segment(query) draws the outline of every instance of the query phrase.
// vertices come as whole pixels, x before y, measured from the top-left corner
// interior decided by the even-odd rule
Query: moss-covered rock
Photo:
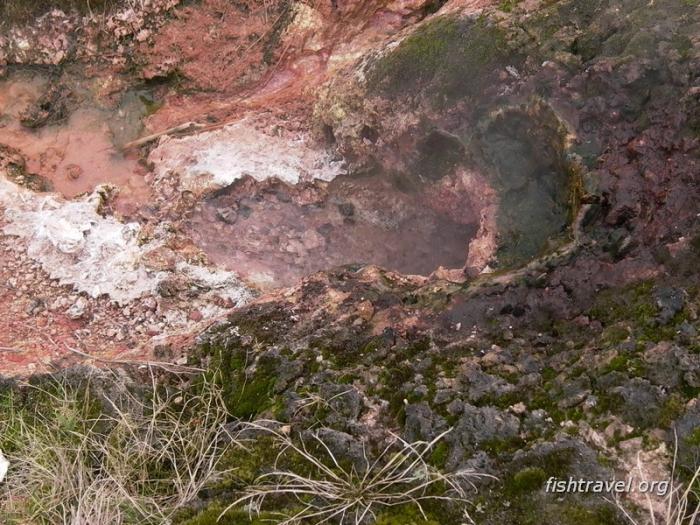
[[[483,88],[491,82],[499,69],[507,65],[517,66],[521,59],[515,50],[509,47],[507,35],[493,20],[485,17],[463,19],[458,17],[445,16],[432,19],[405,39],[394,49],[371,66],[368,75],[368,88],[388,96],[412,97],[419,96],[438,106],[449,104],[458,99],[470,99],[481,97]]]

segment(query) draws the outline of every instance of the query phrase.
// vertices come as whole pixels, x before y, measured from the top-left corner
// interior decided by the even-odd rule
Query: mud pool
[[[354,175],[331,175],[325,180],[282,182],[275,173],[261,177],[261,181],[237,181],[213,193],[205,194],[184,221],[184,231],[213,263],[238,274],[247,282],[264,289],[291,285],[310,273],[346,264],[374,264],[404,273],[428,275],[439,267],[460,268],[465,264],[469,244],[478,230],[478,214],[465,203],[457,212],[441,209],[437,181],[378,171]],[[148,105],[137,92],[127,92],[113,108],[94,105],[88,84],[73,84],[68,95],[47,101],[46,94],[56,90],[51,78],[39,71],[19,70],[0,83],[0,143],[22,160],[16,161],[26,173],[45,182],[44,189],[56,192],[69,199],[91,192],[100,185],[108,183],[118,187],[117,210],[127,218],[147,204],[155,192],[146,179],[148,171],[138,159],[138,153],[123,154],[120,147],[144,134],[142,122]],[[27,126],[26,119],[32,111],[54,116],[39,126]],[[234,161],[242,159],[242,152],[229,157],[228,171],[232,171]],[[295,149],[291,147],[280,155],[293,159]],[[199,146],[206,153],[207,142]]]
[[[188,233],[216,263],[239,273],[244,279],[263,287],[291,285],[307,274],[341,265],[352,264],[376,264],[402,273],[428,275],[439,267],[460,268],[465,264],[468,247],[478,228],[478,217],[466,204],[457,217],[441,209],[431,193],[433,185],[378,171],[370,174],[340,176],[328,184],[314,182],[302,191],[280,183],[244,192],[247,183],[233,185],[198,204],[187,226]]]
[[[559,134],[554,116],[535,107],[529,115],[520,110],[504,113],[484,128],[474,143],[480,160],[472,163],[458,137],[434,131],[419,149],[416,162],[399,170],[378,166],[348,173],[342,161],[302,132],[284,131],[267,121],[245,118],[209,131],[174,137],[165,135],[148,148],[123,150],[124,144],[155,131],[144,127],[144,118],[159,107],[148,90],[129,89],[106,98],[98,95],[100,87],[74,73],[63,80],[38,69],[17,69],[0,83],[0,160],[31,189],[58,193],[69,202],[107,183],[117,188],[101,213],[112,214],[146,236],[160,227],[160,243],[169,235],[175,236],[180,264],[195,259],[234,273],[250,288],[263,291],[293,285],[307,275],[340,266],[372,264],[405,274],[428,276],[440,270],[480,272],[498,255],[521,262],[535,256],[547,240],[565,228],[567,175],[560,158]],[[512,249],[523,251],[514,256],[500,249],[503,238]],[[88,206],[92,215],[102,206],[99,197]],[[544,131],[533,135],[528,128],[534,123]],[[40,216],[36,224],[51,224],[52,218]],[[58,218],[63,205],[54,203],[53,212]],[[76,231],[98,231],[75,224]],[[141,257],[137,248],[133,262]],[[530,217],[525,225],[520,218]]]

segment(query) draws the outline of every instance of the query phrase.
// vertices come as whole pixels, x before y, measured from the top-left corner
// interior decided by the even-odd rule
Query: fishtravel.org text
[[[551,476],[547,481],[545,487],[545,491],[551,493],[595,493],[599,494],[608,493],[629,493],[633,492],[649,494],[654,494],[658,496],[666,496],[671,488],[670,482],[665,480],[661,481],[630,478],[626,480],[608,480],[610,481],[578,479],[569,477],[568,479],[559,479]]]

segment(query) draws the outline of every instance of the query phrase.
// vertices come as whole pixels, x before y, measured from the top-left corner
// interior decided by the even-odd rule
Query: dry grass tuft
[[[259,513],[268,501],[286,496],[292,498],[299,510],[281,517],[278,525],[289,525],[302,522],[319,524],[331,522],[358,525],[376,520],[376,513],[383,508],[401,505],[414,505],[425,518],[423,504],[428,501],[444,501],[469,503],[466,487],[474,488],[472,480],[486,476],[471,470],[443,473],[429,464],[427,458],[434,448],[451,430],[444,432],[431,441],[409,443],[397,436],[375,459],[371,460],[364,454],[364,468],[343,467],[329,446],[318,434],[314,434],[310,444],[300,438],[298,444],[288,435],[267,425],[248,423],[245,428],[271,435],[276,445],[281,449],[272,471],[259,476],[243,495],[222,512],[220,517],[236,507],[246,505],[251,512]],[[298,468],[294,471],[278,468],[281,459],[292,456]],[[471,520],[465,510],[466,519]]]
[[[0,492],[0,514],[14,517],[20,522],[78,525],[118,525],[126,523],[155,524],[167,523],[174,513],[192,501],[201,489],[220,474],[217,464],[226,450],[238,442],[225,429],[228,413],[217,387],[206,381],[197,394],[163,395],[153,379],[149,401],[144,401],[126,391],[120,392],[119,400],[105,400],[109,405],[105,411],[95,410],[95,401],[64,382],[37,390],[33,395],[42,396],[41,412],[26,413],[10,405],[0,424],[10,468]]]

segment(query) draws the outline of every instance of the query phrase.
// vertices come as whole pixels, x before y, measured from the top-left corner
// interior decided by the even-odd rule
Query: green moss
[[[545,3],[533,13],[526,26],[528,31],[536,41],[538,45],[536,52],[540,54],[540,60],[556,58],[556,52],[572,53],[579,56],[584,60],[589,60],[597,54],[604,38],[596,21],[608,4],[608,0],[592,0],[585,2],[552,1]],[[572,30],[582,34],[572,42],[564,35],[571,34]],[[588,28],[584,33],[580,28]]]
[[[483,498],[478,502],[482,508],[482,515],[487,516],[485,523],[493,524],[528,525],[621,525],[627,523],[619,517],[614,507],[604,502],[596,501],[587,502],[571,497],[564,498],[556,501],[533,492],[523,492],[519,494],[498,493],[492,494],[487,498]],[[502,505],[505,499],[509,505]]]
[[[665,401],[659,413],[659,422],[660,426],[667,428],[671,426],[678,418],[682,416],[685,410],[686,401],[683,396],[678,393],[672,393]]]
[[[310,461],[291,449],[281,447],[280,443],[268,436],[260,436],[246,444],[248,450],[230,450],[219,465],[230,481],[224,486],[218,484],[208,489],[209,499],[227,501],[231,494],[238,493],[245,487],[254,482],[260,474],[269,473],[273,465],[276,469],[320,480],[325,478],[326,474]],[[443,525],[456,522],[455,505],[447,505],[442,501],[423,501],[422,505],[428,517],[427,521],[423,519],[421,513],[415,505],[409,503],[393,507],[374,506],[372,510],[379,515],[375,524],[381,523],[388,524]],[[305,447],[309,454],[321,460],[329,469],[336,470],[335,460],[341,468],[350,471],[353,467],[352,458],[337,455],[331,460],[326,449],[318,443],[307,441]],[[269,509],[278,512],[277,519],[271,523],[278,523],[283,520],[280,516],[288,517],[296,513],[299,503],[295,497],[281,495],[270,500]],[[234,521],[246,517],[237,508],[228,517],[233,524],[248,524],[248,521]],[[204,513],[197,519],[207,519],[221,512],[221,507],[216,504]],[[431,494],[441,494],[449,487],[435,486],[430,489]],[[178,523],[185,525],[198,525],[207,521],[188,521],[181,519]],[[446,455],[447,451],[443,450],[438,453],[438,461],[441,454]],[[273,518],[272,512],[267,518]],[[186,519],[192,519],[189,513]],[[315,523],[312,519],[307,523]]]
[[[453,40],[457,38],[460,25],[458,21],[451,18],[444,17],[437,19],[403,41],[396,50],[376,65],[371,74],[371,82],[376,83],[384,83],[384,87],[388,92],[397,88],[393,83],[406,79],[419,83],[427,83],[436,75],[449,51]]]
[[[536,491],[542,488],[547,478],[547,474],[542,468],[536,467],[526,467],[518,472],[504,484],[506,492],[512,495]]]
[[[654,281],[643,281],[623,288],[615,288],[603,291],[598,296],[594,305],[588,312],[591,317],[600,321],[606,328],[603,338],[604,343],[615,344],[622,335],[623,328],[639,342],[650,342],[657,343],[661,341],[674,339],[681,324],[688,320],[688,312],[684,310],[680,311],[668,322],[662,325],[657,320],[658,310],[653,297]],[[613,326],[621,322],[619,327]]]
[[[403,421],[405,404],[405,398],[410,404],[424,400],[423,396],[410,392],[406,392],[404,388],[406,384],[414,379],[416,373],[415,366],[415,361],[427,352],[431,345],[430,339],[423,338],[403,347],[392,349],[390,357],[382,362],[383,371],[379,383],[383,387],[375,392],[388,401],[391,412],[399,421]],[[428,396],[434,395],[434,380],[437,376],[439,365],[435,364],[423,373],[428,389]]]
[[[524,394],[520,391],[513,391],[507,392],[498,396],[492,395],[486,395],[482,397],[477,401],[475,401],[475,406],[494,406],[501,409],[506,409],[524,399]]]
[[[603,415],[612,412],[614,413],[618,411],[621,406],[623,406],[624,400],[620,394],[612,393],[602,390],[596,390],[597,402],[592,411],[596,415]]]
[[[370,89],[377,89],[387,94],[417,95],[421,94],[438,106],[460,98],[481,95],[481,88],[486,85],[498,66],[507,64],[516,65],[520,60],[517,54],[508,49],[507,38],[503,30],[483,18],[462,20],[454,17],[444,16],[432,20],[408,37],[392,52],[378,61],[370,71],[368,77]]]
[[[524,444],[522,438],[515,436],[517,437],[503,438],[496,438],[484,441],[478,444],[478,447],[492,455],[499,456],[513,453],[521,448]]]
[[[266,351],[265,345],[257,340],[251,345],[242,345],[239,339],[223,336],[209,341],[199,347],[200,358],[208,360],[209,377],[221,387],[227,407],[233,416],[240,418],[251,418],[275,406],[275,385],[277,381],[277,371],[282,359],[277,353]]]
[[[557,371],[550,367],[545,367],[542,371],[541,373],[543,381],[546,383],[550,382],[555,379],[557,375]]]
[[[279,516],[271,513],[263,513],[258,516],[250,516],[246,511],[230,511],[223,515],[219,521],[219,517],[226,507],[220,503],[216,503],[208,506],[205,510],[190,516],[184,513],[174,520],[175,525],[267,525],[279,521]]]
[[[498,7],[501,11],[508,12],[512,12],[513,9],[519,4],[521,0],[503,0],[499,3]]]
[[[630,334],[630,331],[627,326],[622,325],[612,325],[614,326],[607,327],[603,333],[602,336],[603,341],[608,345],[615,345],[624,341],[627,340]]]
[[[544,470],[548,477],[562,477],[568,473],[575,454],[574,449],[570,448],[559,448],[542,455],[537,458],[537,465]]]
[[[693,48],[691,39],[687,36],[683,35],[675,35],[671,41],[673,46],[678,52],[683,60],[688,59]]]
[[[229,449],[222,457],[219,465],[222,472],[229,473],[211,488],[215,491],[223,491],[238,490],[254,481],[257,477],[274,464],[279,451],[271,437],[267,436],[260,436],[246,444],[246,450],[237,447]]]
[[[374,523],[374,525],[447,525],[434,519],[428,514],[428,520],[425,520],[417,509],[413,506],[400,506],[395,508],[384,511],[378,515],[377,519]]]
[[[700,428],[697,428],[689,435],[684,439],[685,443],[690,446],[695,447],[700,447]]]
[[[233,363],[234,368],[227,374],[222,374],[222,384],[227,405],[232,415],[241,418],[252,418],[274,405],[274,386],[276,382],[276,361],[270,358],[262,357],[256,364],[255,371],[249,376],[242,360],[238,360]]]
[[[566,479],[571,473],[572,463],[576,462],[576,449],[572,447],[558,447],[547,451],[541,450],[537,453],[532,453],[519,460],[517,470],[504,480],[502,487],[497,491],[481,498],[480,504],[483,509],[484,516],[488,516],[487,523],[504,523],[522,525],[540,525],[544,524],[575,525],[582,523],[589,525],[622,525],[606,505],[585,505],[573,497],[553,500],[542,490],[549,478]],[[507,501],[509,505],[504,510],[503,501]]]
[[[615,510],[612,506],[602,505],[591,508],[577,505],[572,505],[564,508],[562,525],[612,525],[625,523],[620,518]]]
[[[632,377],[641,377],[645,375],[645,365],[638,357],[634,357],[628,354],[619,354],[614,357],[602,368],[601,373],[606,374],[612,372],[620,372]]]
[[[585,416],[580,406],[564,409],[559,407],[559,403],[562,399],[562,390],[558,385],[551,381],[539,388],[531,389],[521,394],[527,398],[526,404],[531,410],[540,409],[544,410],[547,414],[556,424],[566,420],[578,421]]]
[[[625,47],[624,54],[631,55],[635,57],[640,57],[649,56],[656,51],[656,47],[658,43],[658,39],[651,33],[638,32],[638,33],[632,36]]]
[[[329,358],[339,368],[343,368],[355,364],[359,361],[361,362],[378,350],[384,342],[382,338],[378,337],[369,340],[364,344],[360,344],[360,348],[353,349],[351,344],[347,347],[342,346],[329,352]]]
[[[430,464],[439,469],[443,469],[447,461],[449,453],[449,446],[443,440],[436,445],[431,453],[429,460]]]

